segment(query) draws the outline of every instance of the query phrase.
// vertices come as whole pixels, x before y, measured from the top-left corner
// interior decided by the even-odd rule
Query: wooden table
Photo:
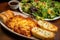
[[[0,26],[0,36],[0,40],[15,40],[16,39],[17,40],[17,38],[11,36],[13,35],[8,34],[6,34],[10,32],[4,32],[6,31],[2,29],[4,28],[1,28],[3,26]],[[57,33],[56,34],[55,40],[60,40],[60,19],[53,21],[50,22],[55,25],[59,28],[59,29]],[[5,3],[0,3],[0,12],[2,12],[6,10],[9,10],[10,9],[7,3],[8,2],[3,2]],[[19,38],[19,40],[20,40],[20,39]],[[21,38],[21,40],[22,40],[22,39]]]

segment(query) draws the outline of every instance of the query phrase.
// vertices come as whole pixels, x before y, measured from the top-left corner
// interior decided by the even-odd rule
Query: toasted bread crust
[[[49,38],[47,39],[54,38],[55,34],[54,33],[43,29],[36,27],[34,28],[32,28],[32,33],[34,37],[35,35],[35,37],[44,39],[47,38],[45,39]]]
[[[39,19],[38,24],[39,26],[44,29],[55,32],[59,29],[54,25],[46,21],[40,20]]]
[[[0,14],[0,20],[5,23],[7,19],[8,18],[4,15]]]
[[[6,11],[0,14],[0,19],[3,20],[4,23],[14,16],[13,12],[9,10]]]

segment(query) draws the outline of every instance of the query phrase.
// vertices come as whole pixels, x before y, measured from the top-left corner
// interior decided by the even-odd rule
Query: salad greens
[[[60,16],[60,2],[49,0],[21,0],[20,4],[21,8],[23,11],[24,12],[29,14],[33,14],[31,15],[35,17],[33,18],[40,19],[52,19],[56,17]]]

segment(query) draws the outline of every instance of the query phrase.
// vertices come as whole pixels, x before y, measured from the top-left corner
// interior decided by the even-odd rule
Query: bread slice
[[[12,11],[8,10],[0,14],[0,20],[4,22],[4,23],[15,15],[14,14]]]
[[[9,10],[5,11],[5,14],[3,14],[10,18],[14,16],[14,15],[13,11]]]
[[[56,26],[46,21],[40,20],[38,21],[38,25],[42,28],[46,29],[53,32],[56,32],[58,29]]]
[[[1,14],[0,15],[0,20],[5,23],[7,21],[7,17],[5,15]]]
[[[47,39],[54,38],[55,34],[53,32],[49,31],[36,27],[34,27],[33,29],[32,27],[31,33],[32,31],[32,35],[36,37],[42,39],[40,38],[44,39],[46,38]]]

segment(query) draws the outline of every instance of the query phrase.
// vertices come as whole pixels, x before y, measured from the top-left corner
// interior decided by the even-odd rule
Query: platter
[[[52,21],[56,20],[60,18],[60,16],[58,17],[56,17],[52,19],[42,19],[48,21]],[[23,11],[20,6],[20,3],[19,5],[19,10],[24,14],[28,16],[30,16],[30,15],[24,12]]]
[[[47,21],[52,21],[56,20],[60,18],[60,16],[58,17],[56,17],[52,19],[43,19]]]
[[[17,35],[28,39],[36,40],[45,39],[43,40],[48,39],[54,39],[56,33],[58,29],[56,26],[46,21],[41,20],[37,21],[38,20],[33,19],[27,15],[26,15],[22,13],[17,12],[9,10],[6,11],[1,13],[0,16],[0,23],[4,28],[13,33]],[[48,27],[48,28],[47,29],[47,27]],[[52,29],[51,30],[51,28],[52,28]],[[55,33],[54,34],[54,32],[55,32]]]
[[[60,15],[58,11],[60,10],[60,6],[58,6],[60,3],[56,1],[51,1],[51,2],[45,2],[45,5],[46,7],[44,7],[44,1],[41,2],[41,1],[39,1],[37,0],[36,2],[34,1],[30,3],[30,2],[28,3],[27,0],[24,6],[24,1],[19,3],[19,10],[23,13],[27,15],[31,15],[34,16],[34,18],[38,20],[38,19],[46,20],[46,21],[53,21],[53,20],[56,20],[60,18],[59,14]],[[52,7],[50,7],[51,5],[56,5],[54,7],[52,6]],[[42,6],[42,9],[40,9],[41,7],[40,6]],[[38,3],[36,4],[36,3]],[[54,3],[52,4],[52,3]],[[40,13],[40,12],[42,12]],[[48,15],[50,15],[48,16]],[[48,0],[47,0],[48,1]],[[35,3],[35,4],[34,3]],[[39,4],[40,4],[40,5]],[[51,5],[50,4],[51,4]],[[32,5],[32,6],[31,6]],[[49,6],[48,6],[49,5]],[[40,8],[39,7],[40,7]],[[57,9],[58,8],[58,9]],[[58,10],[59,9],[59,10]],[[38,16],[38,17],[37,16]],[[36,17],[36,18],[35,17]],[[40,18],[39,18],[40,17]]]
[[[14,34],[15,34],[21,37],[21,35],[24,39],[25,38],[32,40],[40,40],[34,37],[28,37],[18,33],[14,31],[9,28],[0,20],[0,24],[7,30],[13,33]],[[15,11],[12,12],[16,15],[21,15],[25,17],[29,17],[25,15]],[[4,12],[3,11],[3,13],[4,13]]]

